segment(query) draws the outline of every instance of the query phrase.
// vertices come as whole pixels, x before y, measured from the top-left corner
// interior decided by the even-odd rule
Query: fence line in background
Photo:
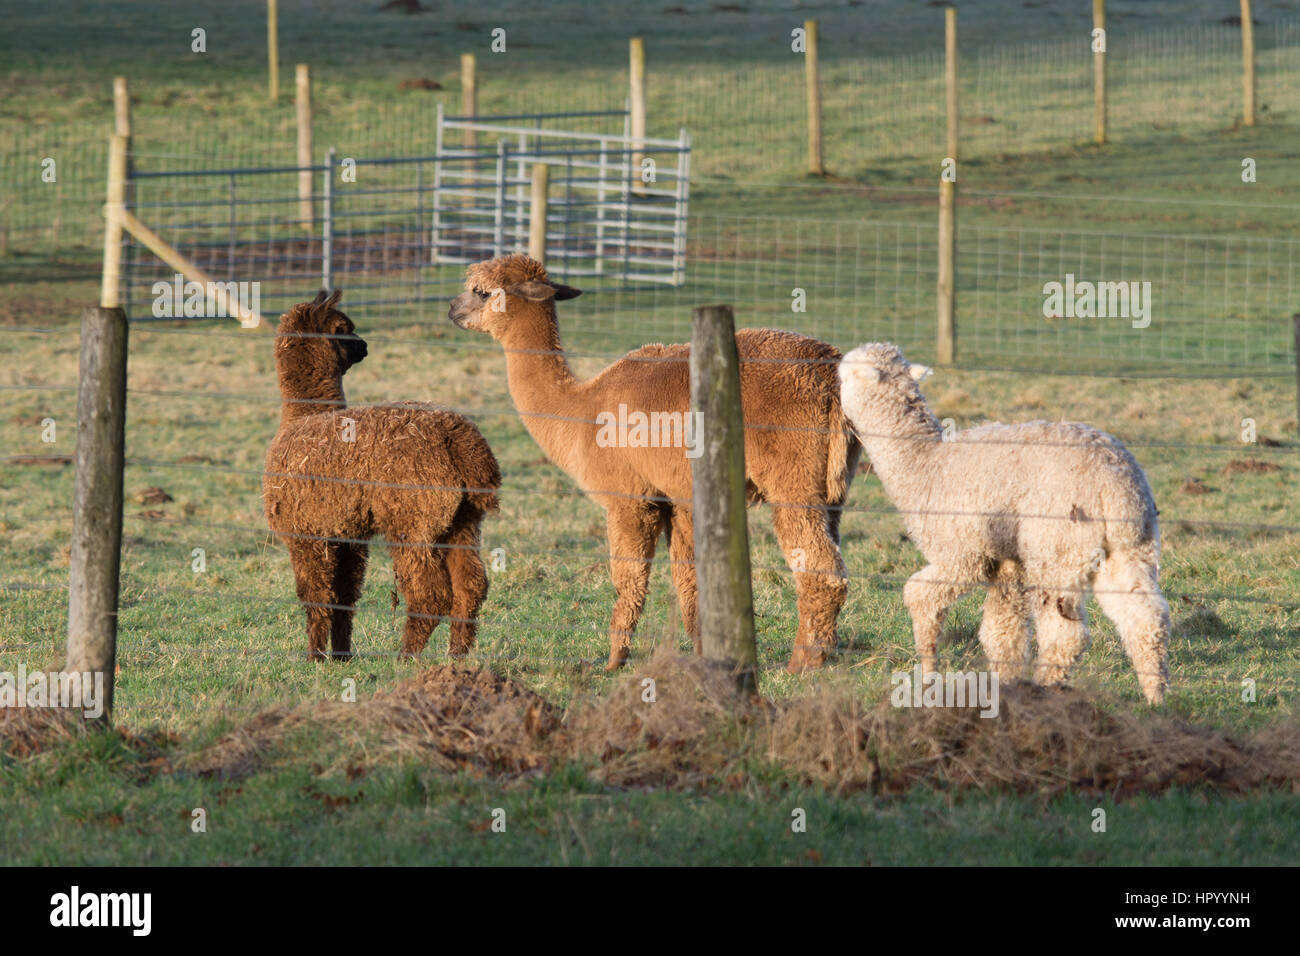
[[[1105,54],[1094,54],[1086,37],[965,51],[961,98],[968,112],[964,149],[968,158],[1030,151],[1095,139],[1097,99],[1087,79],[1105,56],[1107,139],[1150,139],[1177,125],[1189,130],[1228,125],[1243,118],[1238,110],[1246,45],[1263,97],[1251,111],[1283,116],[1300,108],[1300,17],[1281,17],[1257,32],[1248,27],[1234,46],[1234,27],[1201,25],[1129,34],[1108,30]],[[806,68],[784,43],[770,58],[738,68],[701,59],[693,71],[664,71],[651,77],[647,91],[647,136],[685,126],[695,132],[699,173],[737,181],[774,176],[794,179],[808,164],[801,134],[809,121],[806,98],[789,94],[806,82]],[[931,163],[941,151],[942,58],[933,52],[869,58],[831,57],[822,49],[817,55],[824,124],[825,168],[840,176],[861,176],[862,164],[883,157],[917,157]],[[0,174],[10,186],[0,207],[0,243],[88,244],[99,231],[100,173],[106,162],[107,123],[77,121],[45,127],[17,126],[6,131],[0,155]],[[296,133],[291,111],[271,110],[257,117],[218,117],[177,127],[173,117],[151,113],[137,117],[134,133],[138,156],[152,154],[179,168],[193,168],[196,160],[237,167],[287,165],[295,161]],[[435,144],[434,104],[414,99],[371,116],[314,116],[314,141],[335,143],[343,156],[430,152]],[[551,67],[522,85],[497,79],[492,99],[504,104],[508,85],[510,112],[546,112],[562,101],[576,109],[623,109],[621,82],[578,91]],[[472,79],[462,81],[462,114],[478,115],[481,83],[471,69]],[[41,183],[39,162],[45,155],[59,159],[58,183]],[[1151,94],[1156,82],[1171,84],[1166,96]]]

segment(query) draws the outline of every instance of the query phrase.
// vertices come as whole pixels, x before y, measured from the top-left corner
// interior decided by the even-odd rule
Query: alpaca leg
[[[644,606],[648,591],[652,560],[664,518],[654,504],[639,502],[611,504],[607,517],[607,532],[610,555],[611,576],[617,595],[610,627],[610,653],[607,670],[616,670],[624,664],[629,653],[631,640]]]
[[[672,574],[685,632],[691,637],[697,655],[703,653],[698,621],[698,588],[694,560],[693,518],[691,508],[686,505],[676,505],[667,528]]]
[[[1081,589],[1059,590],[1041,587],[1029,592],[1038,649],[1034,670],[1034,682],[1045,685],[1054,685],[1064,682],[1073,666],[1089,646],[1085,597]]]
[[[442,549],[430,547],[407,547],[395,546],[391,549],[397,586],[406,602],[407,616],[402,637],[400,657],[417,657],[424,649],[434,628],[449,614],[452,602],[452,586]]]
[[[295,578],[296,592],[306,614],[309,645],[309,659],[328,660],[327,647],[330,643],[335,614],[333,606],[339,603],[334,587],[339,545],[329,541],[301,538],[291,538],[286,541]]]
[[[334,660],[351,659],[351,634],[356,604],[360,596],[365,577],[368,552],[368,546],[364,544],[340,544],[338,550],[338,562],[334,574],[336,602],[340,607],[335,609],[332,621],[331,638],[331,650]]]
[[[1023,569],[1017,561],[1006,560],[999,563],[985,599],[978,639],[986,654],[990,671],[998,674],[1001,679],[1018,679],[1022,675],[1029,652],[1029,606],[1024,588]]]
[[[482,512],[464,506],[445,543],[451,546],[444,550],[446,568],[449,576],[452,595],[449,643],[449,653],[454,656],[463,656],[475,646],[477,635],[477,616],[488,592],[489,582],[480,554],[480,532]]]
[[[1169,607],[1158,585],[1158,572],[1154,554],[1140,555],[1118,552],[1105,561],[1097,578],[1094,592],[1101,609],[1116,625],[1123,646],[1137,673],[1139,685],[1148,702],[1154,705],[1162,703],[1168,684],[1167,646],[1170,627]]]
[[[903,597],[913,621],[915,649],[921,663],[923,675],[937,670],[937,650],[943,622],[950,607],[976,583],[960,568],[931,564],[912,575],[904,586]]]
[[[847,596],[847,572],[838,547],[829,532],[826,512],[820,507],[775,507],[773,513],[774,527],[779,543],[794,574],[798,619],[795,643],[787,669],[790,674],[822,667],[837,644],[836,625],[839,612]]]

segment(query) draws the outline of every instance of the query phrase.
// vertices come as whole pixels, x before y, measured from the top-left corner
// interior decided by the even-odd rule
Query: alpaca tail
[[[836,400],[830,418],[826,480],[827,502],[841,505],[846,499],[862,448],[853,426],[844,413],[841,404]]]
[[[482,512],[494,512],[498,510],[499,500],[496,492],[500,487],[502,479],[498,463],[488,444],[476,427],[467,420],[463,420],[452,432],[453,455],[458,464],[465,490],[465,501]]]

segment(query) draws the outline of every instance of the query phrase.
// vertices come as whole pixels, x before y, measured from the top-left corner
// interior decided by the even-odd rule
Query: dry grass
[[[781,701],[739,696],[725,667],[664,648],[606,697],[573,705],[565,714],[525,687],[483,669],[441,666],[359,703],[330,702],[268,710],[212,746],[178,761],[175,769],[230,777],[250,774],[278,753],[284,757],[293,731],[326,727],[334,736],[380,741],[346,754],[347,765],[404,757],[431,762],[442,769],[486,771],[510,778],[577,762],[601,782],[615,787],[737,788],[763,766],[837,793],[863,791],[897,795],[917,786],[1048,794],[1095,793],[1117,799],[1179,787],[1202,787],[1233,794],[1278,787],[1300,792],[1300,727],[1280,725],[1237,737],[1157,714],[1113,708],[1077,690],[1053,690],[1022,683],[1003,684],[997,717],[981,718],[976,708],[905,709],[864,701],[848,687]],[[648,699],[646,680],[654,680],[653,700]]]

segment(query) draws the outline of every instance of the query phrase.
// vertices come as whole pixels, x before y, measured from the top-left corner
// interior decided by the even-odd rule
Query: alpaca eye
[[[490,298],[490,294],[486,292],[478,290],[474,290],[476,295],[482,300],[486,300]]]

